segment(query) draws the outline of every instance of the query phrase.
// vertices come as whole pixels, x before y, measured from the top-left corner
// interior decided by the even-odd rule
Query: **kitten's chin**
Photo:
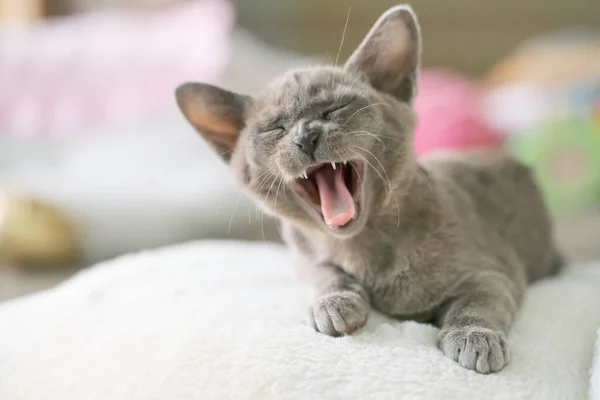
[[[365,163],[361,160],[349,160],[351,161],[322,163],[311,166],[305,171],[293,182],[292,186],[298,196],[319,216],[324,227],[329,231],[339,236],[350,236],[355,233],[358,227],[364,195]]]

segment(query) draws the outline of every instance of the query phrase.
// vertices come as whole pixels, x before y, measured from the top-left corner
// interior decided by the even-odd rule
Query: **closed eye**
[[[352,102],[349,102],[343,105],[329,110],[324,113],[323,114],[323,118],[326,119],[330,119],[336,112],[340,111],[348,106]]]
[[[274,133],[285,130],[285,123],[284,119],[282,115],[278,115],[267,119],[257,124],[256,128],[259,133]]]
[[[283,131],[286,129],[282,126],[278,126],[274,127],[270,127],[259,130],[264,134],[273,133],[278,133]]]

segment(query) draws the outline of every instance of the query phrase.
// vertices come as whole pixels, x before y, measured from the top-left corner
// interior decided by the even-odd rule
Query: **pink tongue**
[[[319,192],[322,211],[325,221],[329,226],[336,227],[344,226],[354,218],[356,213],[355,206],[352,196],[345,184],[343,176],[343,169],[341,166],[334,170],[330,166],[325,166],[315,173],[315,178]]]

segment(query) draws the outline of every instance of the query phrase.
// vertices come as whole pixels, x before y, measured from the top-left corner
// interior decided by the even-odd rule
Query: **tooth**
[[[308,179],[307,172],[305,171],[303,171],[302,176],[305,178],[303,179]]]
[[[332,167],[335,171],[336,167],[336,166],[334,162],[331,162]]]

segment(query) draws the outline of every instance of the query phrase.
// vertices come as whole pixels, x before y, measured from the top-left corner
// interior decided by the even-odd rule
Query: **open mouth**
[[[340,228],[348,226],[358,216],[363,175],[364,165],[362,161],[335,162],[317,164],[312,166],[302,173],[300,177],[295,180],[293,186],[298,195],[321,214],[326,224],[333,228]]]

